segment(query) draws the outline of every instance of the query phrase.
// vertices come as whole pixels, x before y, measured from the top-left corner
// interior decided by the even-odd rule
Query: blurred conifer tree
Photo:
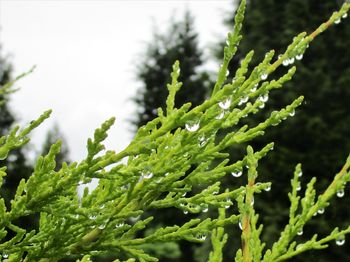
[[[209,81],[208,74],[199,72],[203,62],[203,56],[198,46],[198,35],[195,31],[194,26],[194,19],[188,10],[181,21],[172,21],[168,27],[165,34],[161,34],[158,28],[154,28],[153,37],[147,47],[147,49],[141,58],[141,62],[137,68],[136,75],[141,84],[135,100],[139,108],[135,124],[138,128],[157,116],[156,108],[161,107],[165,110],[165,102],[168,94],[167,85],[171,80],[170,75],[174,61],[179,59],[181,66],[180,82],[183,82],[183,86],[177,94],[175,107],[179,107],[185,103],[190,101],[194,107],[203,101],[208,91]]]
[[[19,148],[11,151],[7,159],[0,161],[0,167],[7,166],[7,174],[8,174],[4,180],[4,184],[1,189],[0,194],[5,199],[5,203],[8,208],[10,207],[10,200],[14,197],[16,190],[17,186],[22,178],[28,178],[34,168],[30,165],[26,156],[25,148]],[[9,107],[9,95],[1,95],[0,114],[0,137],[8,133],[15,123],[15,116],[11,111]],[[9,61],[2,54],[2,50],[0,45],[0,88],[5,84],[12,80],[12,67]],[[21,218],[18,222],[18,226],[30,229],[35,228],[37,223],[36,218],[32,216],[29,216],[25,218]],[[8,236],[9,237],[13,236],[10,233]]]

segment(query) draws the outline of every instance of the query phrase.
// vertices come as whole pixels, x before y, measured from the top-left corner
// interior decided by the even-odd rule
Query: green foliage
[[[343,166],[343,160],[348,156],[350,145],[350,140],[345,138],[350,132],[350,109],[349,105],[350,95],[350,75],[349,71],[350,55],[349,43],[350,35],[350,24],[347,18],[342,18],[340,23],[333,26],[312,43],[305,54],[293,60],[285,59],[282,64],[288,67],[297,65],[297,72],[293,77],[293,81],[285,83],[284,88],[270,93],[264,110],[252,118],[245,118],[243,123],[253,126],[259,124],[272,111],[283,106],[302,94],[305,98],[301,109],[296,111],[295,116],[282,124],[271,129],[263,136],[249,143],[253,148],[258,148],[271,141],[275,142],[275,148],[264,161],[259,162],[259,173],[267,180],[272,182],[273,186],[271,192],[261,197],[261,201],[256,201],[256,209],[261,215],[259,221],[265,225],[263,239],[268,245],[272,245],[278,238],[281,230],[288,221],[288,197],[290,178],[288,173],[296,163],[302,162],[304,174],[300,182],[307,183],[312,177],[317,176],[316,190],[321,193],[333,179],[333,175]],[[267,49],[274,49],[276,54],[283,54],[286,46],[292,37],[301,31],[311,32],[331,14],[334,10],[338,9],[343,1],[291,0],[286,1],[272,0],[264,1],[253,0],[247,1],[245,21],[242,28],[243,39],[235,56],[229,67],[231,73],[229,79],[240,65],[240,61],[250,50],[254,49],[254,55],[250,65],[257,65],[264,56]],[[297,237],[302,241],[307,241],[316,231],[321,236],[326,236],[335,226],[346,227],[349,223],[350,211],[348,207],[348,198],[337,198],[327,209],[324,215],[319,215],[313,219],[303,231],[303,235]],[[325,250],[307,252],[302,256],[294,258],[293,261],[314,261],[323,262],[335,260],[347,261],[350,254],[348,249],[341,249],[334,244]],[[233,156],[231,161],[235,161],[239,156],[245,154],[246,144],[232,147],[229,151]],[[233,246],[226,246],[225,253],[225,259],[230,260],[234,259]],[[281,66],[274,73],[273,77],[278,78],[284,74],[286,68]],[[234,22],[233,12],[230,11],[227,25],[231,28]],[[237,182],[225,179],[224,184],[235,186]],[[228,231],[230,237],[239,232]],[[345,188],[345,195],[350,194],[349,190]],[[222,59],[220,54],[217,59]],[[198,261],[206,261],[204,258]]]
[[[111,118],[101,125],[87,142],[87,157],[82,161],[65,164],[57,171],[55,158],[59,154],[61,145],[59,141],[52,145],[48,153],[38,158],[32,174],[28,180],[22,179],[9,209],[5,208],[4,199],[0,200],[0,251],[5,261],[58,261],[69,256],[88,262],[95,256],[113,252],[119,257],[116,261],[159,261],[148,250],[147,246],[184,240],[201,244],[211,235],[213,250],[208,258],[210,262],[223,261],[223,244],[230,244],[223,229],[233,225],[242,227],[242,247],[236,252],[236,261],[281,261],[295,256],[307,250],[326,248],[328,242],[335,240],[341,245],[350,227],[340,230],[336,228],[325,237],[319,238],[315,235],[306,242],[297,243],[295,239],[300,231],[316,212],[328,206],[332,197],[343,190],[350,177],[350,157],[323,194],[316,194],[314,187],[317,178],[310,179],[303,197],[298,194],[301,168],[298,164],[291,183],[292,191],[289,196],[291,204],[289,221],[279,239],[268,249],[260,238],[263,227],[258,222],[258,216],[254,207],[254,196],[270,189],[271,183],[260,178],[257,168],[259,163],[273,148],[273,142],[258,149],[248,146],[246,156],[234,163],[230,163],[227,151],[231,146],[250,141],[264,134],[267,128],[277,125],[292,116],[304,97],[299,97],[285,107],[273,112],[263,121],[255,126],[243,125],[241,119],[257,114],[266,102],[266,96],[275,89],[281,88],[295,73],[294,67],[276,80],[267,80],[285,60],[303,54],[312,40],[322,31],[332,24],[350,9],[350,4],[344,4],[341,10],[333,15],[328,22],[309,35],[302,33],[295,38],[283,55],[274,60],[274,51],[268,52],[261,63],[248,74],[248,69],[253,53],[249,53],[242,62],[232,82],[227,83],[227,67],[236,49],[239,40],[245,5],[243,0],[238,9],[235,30],[227,37],[227,45],[224,50],[224,62],[220,68],[217,81],[211,97],[201,104],[191,108],[191,103],[186,103],[179,108],[175,108],[175,95],[181,86],[178,80],[178,63],[174,63],[166,110],[158,109],[158,116],[139,129],[133,141],[122,152],[105,151],[103,142],[115,120]],[[181,212],[193,214],[182,224],[161,227],[142,237],[137,234],[148,227],[153,218],[145,211],[175,207]],[[24,129],[15,128],[0,139],[0,151],[6,152],[28,142],[27,134],[51,115],[49,110]],[[16,219],[31,214],[40,214],[39,230],[28,231],[16,225]],[[239,177],[243,172],[248,179],[244,185],[234,188],[225,187],[219,182],[226,176]],[[77,196],[77,186],[90,182],[92,178],[100,179],[97,188],[91,192],[86,188],[82,197]],[[218,216],[205,218],[196,215],[209,210],[218,210]],[[235,203],[239,206],[237,212],[224,212]],[[3,239],[10,230],[16,235],[8,241]],[[232,132],[220,136],[220,132],[234,127]],[[6,168],[2,168],[0,178],[6,177]]]
[[[63,162],[69,163],[69,149],[67,143],[62,135],[58,125],[56,124],[55,124],[52,129],[48,131],[44,142],[42,147],[41,154],[41,155],[45,155],[49,152],[51,145],[55,143],[59,140],[61,141],[61,146],[60,151],[56,156],[56,160],[55,158],[56,163],[56,167],[55,171],[58,171],[62,166]]]

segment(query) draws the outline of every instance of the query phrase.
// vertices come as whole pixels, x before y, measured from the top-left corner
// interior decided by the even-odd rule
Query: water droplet
[[[103,204],[101,205],[100,206],[101,210],[102,209],[106,206]]]
[[[298,177],[302,177],[303,174],[301,170],[300,171],[298,174]]]
[[[251,204],[252,207],[254,204],[254,197],[253,197],[250,204]]]
[[[224,117],[225,113],[223,110],[219,115],[215,117],[215,119],[220,120]]]
[[[2,257],[6,259],[7,258],[10,256],[6,253],[3,253]]]
[[[131,222],[135,223],[136,222],[140,219],[140,214],[139,216],[131,217],[130,218]]]
[[[226,71],[226,77],[229,76],[229,72],[230,73],[228,69]]]
[[[206,240],[206,235],[204,234],[197,234],[196,238],[202,241]]]
[[[120,222],[122,223],[118,223],[114,226],[117,228],[123,227],[124,225],[124,223]]]
[[[302,234],[303,236],[303,230],[301,229],[297,231],[297,235],[301,236]]]
[[[200,136],[202,137],[199,137],[198,141],[199,139],[199,147],[201,147],[206,146],[204,145],[208,142],[207,138],[206,140],[204,135]]]
[[[347,18],[348,14],[346,13],[345,12],[342,16],[343,19]]]
[[[180,70],[181,71],[179,67],[176,72],[178,74],[180,74]]]
[[[104,229],[106,226],[106,224],[104,223],[98,226],[100,227],[97,228],[101,229]]]
[[[206,207],[202,209],[203,214],[204,213],[208,212],[208,207]]]
[[[345,194],[344,189],[341,189],[336,192],[337,197],[342,198]]]
[[[186,130],[190,132],[194,132],[198,130],[200,126],[199,123],[195,123],[193,124],[186,124],[185,126]]]
[[[229,98],[225,100],[218,103],[219,107],[225,110],[228,109],[229,109],[229,108],[231,104],[231,98],[230,100]]]
[[[183,212],[185,215],[189,213],[187,212],[189,211],[185,210]]]
[[[243,222],[239,221],[238,225],[241,230],[242,230],[242,223]]]
[[[334,21],[335,24],[339,24],[341,21],[341,19],[338,19]]]
[[[168,171],[167,173],[164,174],[165,177],[169,175]]]
[[[149,172],[150,173],[142,173],[142,177],[145,179],[149,179],[153,177],[153,173]]]
[[[325,209],[323,208],[319,208],[317,212],[319,214],[323,214],[325,211]]]
[[[185,197],[187,193],[188,192],[184,192],[182,195],[182,197]]]
[[[289,59],[289,64],[293,64],[295,61],[295,59],[293,57]]]
[[[341,246],[345,244],[345,237],[343,236],[339,236],[341,237],[336,238],[336,245]]]
[[[235,171],[231,172],[231,175],[234,177],[240,177],[242,175],[242,171],[240,170]]]
[[[238,105],[241,105],[247,102],[249,98],[247,97],[249,96],[244,96],[246,97],[242,97],[239,102]]]
[[[268,74],[265,73],[261,75],[261,79],[264,80],[266,80],[268,78]]]
[[[295,110],[294,110],[290,112],[289,114],[292,118],[295,114]]]
[[[230,208],[230,207],[232,204],[232,202],[230,198],[227,198],[226,200],[227,204],[225,204],[224,208],[226,209]]]
[[[258,107],[261,109],[263,109],[265,106],[264,102],[263,104],[262,102]]]
[[[303,54],[298,54],[300,55],[296,55],[296,59],[298,60],[302,60],[303,56]]]
[[[264,189],[267,193],[268,192],[271,190],[271,185],[270,185]]]
[[[94,220],[96,219],[96,216],[94,215],[89,215],[89,219]]]
[[[251,90],[252,93],[256,91],[257,89],[258,84],[256,84]]]
[[[285,61],[284,59],[282,63],[283,65],[284,66],[288,66],[289,64],[289,59],[285,59]]]
[[[299,182],[296,189],[296,191],[300,191],[301,190],[301,186]]]
[[[268,94],[263,94],[265,95],[261,95],[259,98],[259,100],[265,103],[266,101],[267,103],[269,96],[268,98]]]

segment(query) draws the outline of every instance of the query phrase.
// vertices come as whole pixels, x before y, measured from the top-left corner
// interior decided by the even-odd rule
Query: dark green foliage
[[[293,100],[301,94],[305,95],[305,101],[301,109],[296,112],[295,116],[279,126],[268,131],[265,135],[252,144],[256,149],[270,141],[275,141],[275,150],[263,161],[259,165],[260,174],[274,185],[270,193],[263,195],[261,201],[257,200],[256,205],[258,211],[262,213],[261,219],[265,227],[265,239],[269,244],[276,240],[281,229],[288,219],[288,201],[287,194],[289,190],[290,178],[289,174],[296,162],[302,163],[304,172],[303,181],[307,181],[314,176],[318,179],[318,188],[321,193],[342,165],[342,159],[346,159],[350,146],[350,105],[350,24],[345,17],[343,22],[334,26],[311,45],[301,62],[296,61],[297,71],[292,81],[286,84],[287,89],[279,90],[271,94],[264,113],[245,121],[250,125],[254,125],[258,123],[275,108],[279,108]],[[247,2],[247,8],[243,31],[244,39],[241,43],[238,54],[235,59],[230,71],[235,72],[241,58],[251,50],[256,51],[252,62],[256,64],[264,57],[266,50],[274,49],[278,55],[284,52],[285,47],[296,34],[302,31],[311,32],[337,9],[343,1],[291,0],[286,1],[274,0],[263,1],[252,0]],[[337,204],[331,205],[324,215],[317,216],[304,231],[300,239],[306,239],[310,237],[310,232],[319,232],[322,237],[336,225],[344,226],[349,223],[350,210],[348,200],[338,199]],[[292,261],[348,261],[350,254],[350,249],[341,250],[332,243],[326,251],[308,252]],[[231,28],[233,24],[233,17],[226,21]],[[282,71],[278,71],[275,75],[280,76]],[[245,152],[242,146],[240,152]],[[226,247],[232,250],[232,246]],[[230,253],[229,249],[226,254]]]

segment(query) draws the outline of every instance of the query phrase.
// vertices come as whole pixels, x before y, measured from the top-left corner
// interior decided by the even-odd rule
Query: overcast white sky
[[[176,16],[181,16],[185,7],[189,8],[195,16],[195,24],[200,36],[201,47],[208,51],[209,46],[225,36],[227,30],[222,24],[223,14],[232,10],[232,0],[152,1],[120,1],[116,0],[104,1],[30,1],[0,0],[0,42],[3,46],[3,54],[13,54],[12,61],[17,75],[37,64],[36,72],[20,82],[21,90],[12,97],[11,106],[23,125],[50,108],[53,109],[53,117],[34,132],[32,142],[38,149],[48,129],[54,122],[58,123],[68,142],[72,160],[79,160],[84,157],[86,140],[102,122],[112,116],[117,118],[116,124],[111,130],[107,143],[108,149],[119,151],[129,143],[132,137],[128,121],[136,109],[130,100],[135,94],[138,84],[134,81],[135,63],[152,35],[152,16],[161,30],[165,29],[168,21],[176,9]]]

